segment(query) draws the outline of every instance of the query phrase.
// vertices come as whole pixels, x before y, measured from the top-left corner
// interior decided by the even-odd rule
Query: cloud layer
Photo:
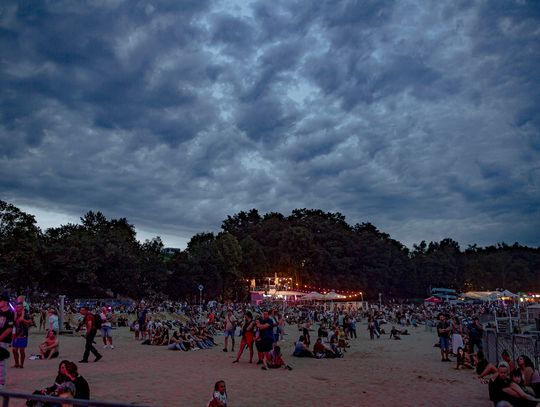
[[[406,244],[451,237],[463,244],[507,241],[540,246],[540,7],[536,1],[426,3],[422,1],[201,1],[93,1],[88,2],[6,1],[0,7],[0,197],[51,212],[80,215],[89,209],[102,210],[109,216],[124,216],[141,228],[184,239],[199,231],[216,230],[227,215],[252,208],[288,213],[294,208],[309,207],[342,212],[350,223],[369,221]]]

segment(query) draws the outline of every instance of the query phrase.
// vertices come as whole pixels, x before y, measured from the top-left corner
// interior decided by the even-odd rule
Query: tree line
[[[198,295],[197,286],[203,284],[205,297],[243,301],[249,295],[246,280],[276,275],[290,277],[300,284],[363,291],[366,298],[376,298],[380,292],[387,298],[421,298],[427,295],[430,287],[448,287],[460,290],[489,290],[504,288],[514,291],[540,291],[540,248],[501,243],[486,247],[470,246],[463,251],[457,242],[449,238],[436,242],[420,242],[410,249],[369,223],[349,225],[342,214],[310,209],[294,209],[289,217],[273,212],[262,215],[255,209],[229,216],[222,223],[220,233],[199,233],[192,237],[186,249],[169,256],[163,253],[163,244],[159,237],[141,243],[136,238],[136,231],[126,218],[108,219],[100,212],[87,212],[78,224],[68,224],[42,231],[36,224],[35,217],[4,201],[0,201],[0,282],[6,288],[20,292],[47,292],[53,294],[63,293],[73,297],[109,297],[124,296],[136,298],[166,295],[169,299],[196,300]]]

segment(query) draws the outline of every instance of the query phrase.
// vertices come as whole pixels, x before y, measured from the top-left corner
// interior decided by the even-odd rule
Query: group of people
[[[481,352],[477,352],[481,355],[476,357],[477,361],[476,372],[480,378],[484,378],[491,374],[491,378],[487,381],[488,385],[488,390],[490,399],[496,407],[536,407],[540,401],[540,373],[536,370],[534,365],[530,358],[525,355],[520,355],[517,359],[515,363],[511,360],[507,352],[503,352],[502,360],[496,367],[486,361]]]
[[[57,375],[52,385],[35,391],[33,394],[40,395],[46,395],[64,398],[73,398],[89,400],[90,398],[90,390],[89,385],[85,378],[79,374],[77,365],[73,362],[66,360],[62,360],[59,364]],[[28,406],[36,406],[37,402],[29,400],[26,404]]]
[[[483,349],[483,337],[484,329],[478,317],[473,317],[471,324],[464,324],[460,315],[451,315],[441,312],[438,316],[439,321],[436,326],[438,338],[438,346],[440,350],[442,362],[451,362],[450,356],[455,357],[455,369],[474,369],[478,377],[484,384],[488,384],[488,394],[495,407],[535,407],[540,400],[540,374],[529,357],[521,354],[514,363],[508,351],[504,350],[501,355],[502,361],[496,366],[486,359]]]

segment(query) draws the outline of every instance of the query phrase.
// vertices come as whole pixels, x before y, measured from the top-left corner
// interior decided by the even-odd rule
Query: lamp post
[[[199,302],[201,309],[202,312],[202,294],[204,287],[201,283],[198,287],[199,293]]]
[[[362,309],[364,309],[364,305],[363,292],[360,292],[361,299],[362,305]]]
[[[65,295],[60,295],[59,298],[60,302],[59,319],[59,333],[64,330],[65,309]]]
[[[382,293],[379,293],[379,309],[382,310]]]

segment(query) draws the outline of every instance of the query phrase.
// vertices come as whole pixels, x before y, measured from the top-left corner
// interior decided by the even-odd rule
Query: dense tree
[[[41,232],[37,226],[34,216],[26,213],[22,211],[13,205],[0,200],[0,282],[7,287],[16,287],[22,289],[29,289],[38,285],[42,277]]]
[[[411,298],[428,294],[429,287],[442,286],[466,290],[480,290],[506,288],[512,291],[527,290],[540,291],[540,249],[502,243],[484,248],[473,245],[462,251],[458,243],[448,237],[436,243],[423,241],[414,245],[411,251],[369,222],[349,226],[343,215],[314,209],[294,209],[289,217],[273,212],[262,215],[255,209],[226,217],[219,234],[201,233],[194,235],[185,249],[170,256],[163,255],[163,244],[159,237],[138,243],[134,227],[125,218],[108,219],[100,212],[89,212],[81,218],[80,224],[67,224],[41,232],[32,216],[6,202],[0,201],[0,279],[2,286],[19,291],[45,290],[55,294],[62,293],[72,296],[129,296],[135,298],[166,295],[173,299],[198,300],[198,285],[203,284],[205,299],[213,298],[239,300],[247,298],[247,286],[250,279],[275,275],[293,277],[296,284],[347,289],[362,290],[367,298],[377,298],[380,292],[386,297]]]

